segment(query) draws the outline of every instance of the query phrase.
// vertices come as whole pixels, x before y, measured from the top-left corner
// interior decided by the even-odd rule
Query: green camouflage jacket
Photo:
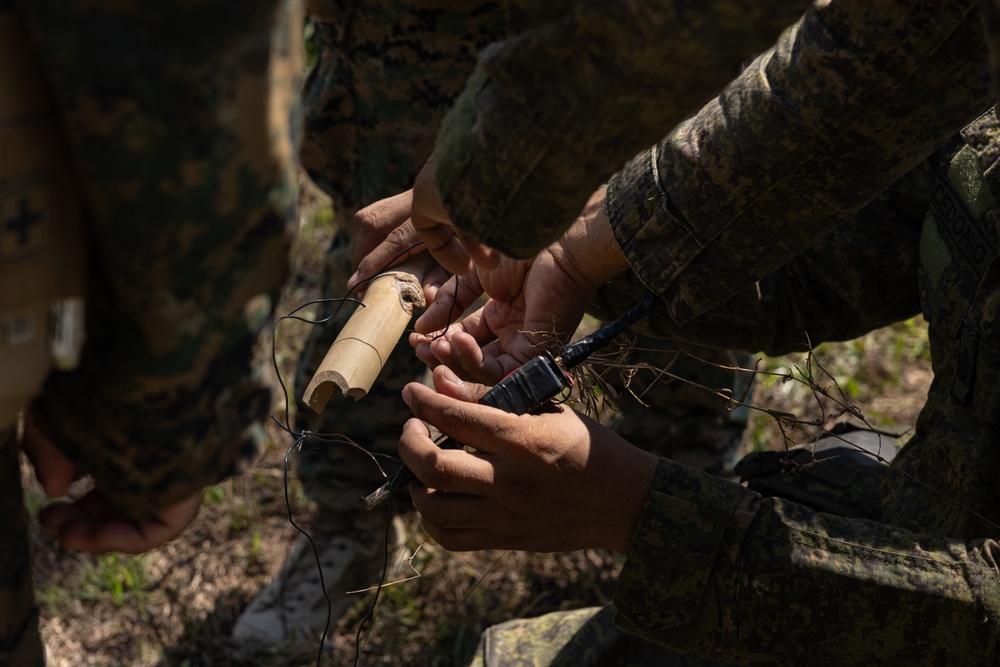
[[[883,475],[881,522],[845,519],[755,493],[666,460],[662,460],[615,593],[618,625],[649,640],[742,664],[819,664],[1000,665],[1000,448],[1000,342],[989,343],[1000,302],[998,218],[1000,139],[995,115],[989,47],[1000,33],[993,1],[917,0],[889,3],[831,0],[818,3],[718,97],[610,180],[608,214],[633,270],[607,288],[656,292],[665,303],[652,328],[699,338],[703,322],[730,323],[711,337],[715,344],[779,352],[826,340],[849,337],[921,309],[928,320],[936,376],[913,438]],[[634,97],[597,100],[559,88],[534,111],[518,115],[514,76],[523,58],[510,42],[495,47],[484,59],[476,89],[453,114],[438,145],[437,183],[458,227],[508,253],[525,255],[545,244],[573,218],[585,193],[607,175],[594,165],[638,145],[627,143],[680,109],[667,104],[661,115],[638,101],[631,128],[620,131],[595,119],[627,112],[616,105],[650,91],[628,77],[633,70],[656,81],[657,64],[630,70],[618,61],[606,67],[568,49],[593,82],[610,73],[631,84]],[[568,41],[587,25],[580,8],[571,20],[549,17],[549,35],[565,28]],[[614,9],[653,12],[652,5],[621,2]],[[931,156],[968,125],[940,162]],[[924,193],[899,198],[921,181]],[[856,213],[878,195],[872,214]]]
[[[443,125],[436,147],[436,183],[454,223],[471,236],[514,256],[529,256],[559,235],[573,220],[588,196],[629,158],[658,141],[734,78],[733,62],[745,61],[772,45],[779,32],[798,18],[808,2],[737,2],[726,0],[682,4],[673,0],[554,2],[516,0],[510,4],[511,37],[481,53],[479,67]],[[915,98],[898,97],[897,105],[872,114],[866,127],[859,117],[894,90],[889,82],[906,76],[907,90],[927,91],[926,107],[935,107],[939,96],[951,96],[925,132],[939,142],[977,114],[966,109],[962,120],[944,118],[962,102],[960,91],[976,73],[961,67],[959,54],[935,52],[950,36],[951,49],[982,44],[981,19],[977,0],[914,0],[874,4],[861,0],[830,0],[815,5],[769,67],[810,82],[823,100],[768,95],[769,84],[784,85],[784,81],[763,79],[768,72],[755,69],[762,81],[726,96],[718,123],[734,120],[766,98],[775,101],[773,110],[786,115],[804,106],[802,130],[827,122],[856,123],[854,141],[862,141],[861,132],[876,132],[911,107],[910,121],[919,116]],[[907,169],[896,164],[848,208],[850,213]],[[845,87],[843,81],[872,84],[882,74],[883,88]],[[833,116],[822,105],[844,101]],[[941,66],[957,76],[944,79]],[[786,130],[773,121],[767,130]],[[638,169],[649,172],[648,158]],[[689,138],[696,150],[699,136]]]
[[[436,184],[453,221],[473,237],[512,256],[531,256],[570,225],[590,194],[636,152],[655,143],[712,97],[739,72],[737,65],[770,46],[780,31],[799,17],[809,2],[714,0],[681,3],[674,0],[510,0],[508,12],[511,37],[484,50],[472,78],[444,122],[436,146]],[[532,228],[526,235],[521,225]]]
[[[941,160],[928,158],[849,220],[760,282],[681,326],[660,311],[649,325],[658,333],[782,353],[822,341],[851,337],[922,310],[928,320],[936,378],[912,439],[882,476],[881,522],[851,520],[819,513],[788,501],[758,495],[663,459],[615,593],[618,626],[652,641],[741,664],[832,664],[969,665],[994,664],[1000,617],[1000,528],[997,431],[989,425],[998,409],[994,386],[1000,362],[986,340],[993,325],[974,303],[997,293],[977,290],[998,250],[996,205],[982,176],[997,158],[997,122],[992,109],[964,132],[965,138]],[[605,286],[599,303],[630,303],[645,286],[632,274]]]
[[[306,82],[303,97],[304,128],[301,162],[314,182],[332,198],[335,210],[349,221],[353,211],[411,187],[416,174],[432,152],[441,118],[464,88],[481,49],[504,37],[507,26],[503,0],[366,0],[360,3],[337,0],[308,0],[305,10],[312,20],[318,59]]]
[[[637,156],[609,181],[608,209],[619,243],[639,277],[664,299],[673,318],[681,323],[769,273],[806,248],[925,158],[993,103],[987,48],[978,3],[967,0],[912,0],[896,4],[845,1],[818,4],[780,38],[775,48],[756,60],[723,92],[659,144]]]
[[[300,1],[284,0],[248,3],[237,0],[202,0],[148,4],[34,0],[16,3],[30,23],[75,152],[65,158],[76,165],[87,196],[94,269],[88,303],[88,339],[80,366],[74,372],[54,374],[34,407],[39,421],[82,472],[91,474],[102,491],[123,510],[140,517],[154,512],[237,470],[257,454],[272,395],[252,362],[256,337],[265,328],[285,277],[296,198],[295,168],[302,52]]]
[[[996,637],[1000,624],[1000,486],[1000,451],[996,448],[1000,345],[990,343],[1000,291],[996,164],[1000,154],[1000,126],[992,109],[965,130],[940,163],[933,186],[910,172],[902,182],[920,204],[930,200],[929,216],[884,215],[889,209],[860,214],[761,283],[755,308],[743,293],[677,329],[693,335],[729,321],[737,324],[731,336],[741,336],[740,320],[751,312],[766,320],[755,343],[782,351],[799,347],[793,331],[772,338],[772,321],[818,327],[797,330],[824,338],[837,335],[833,322],[842,312],[848,327],[863,330],[866,319],[874,326],[894,312],[903,317],[917,290],[929,329],[936,376],[913,438],[883,475],[881,521],[873,522],[824,515],[783,500],[766,498],[663,459],[615,594],[618,625],[649,640],[744,664],[810,664],[989,665],[998,661]],[[869,310],[881,295],[889,296],[886,314]],[[820,311],[831,306],[835,315],[824,318]],[[862,240],[866,233],[874,241],[870,249]],[[845,274],[839,279],[827,279],[835,271]]]

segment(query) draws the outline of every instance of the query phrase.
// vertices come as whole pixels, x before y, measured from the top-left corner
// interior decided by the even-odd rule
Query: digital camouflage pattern
[[[996,308],[1000,294],[997,192],[1000,188],[993,169],[1000,154],[1000,125],[994,108],[969,125],[952,143],[950,159],[943,164],[934,186],[931,210],[922,229],[920,251],[922,271],[921,294],[934,363],[934,382],[918,421],[915,439],[901,453],[897,464],[902,473],[887,478],[884,491],[887,519],[899,526],[963,539],[998,537],[1000,490],[996,482],[1000,467],[996,442],[998,429],[996,413],[1000,398],[996,384],[1000,366],[1000,344],[996,338]],[[939,494],[945,493],[950,502],[943,503]]]
[[[675,330],[726,317],[753,335],[747,316],[767,306],[782,328],[765,319],[757,341],[800,350],[805,331],[817,342],[911,311],[914,293],[929,324],[935,379],[913,437],[883,476],[879,522],[822,514],[783,499],[769,498],[662,459],[614,598],[615,624],[630,634],[666,647],[659,664],[680,664],[670,651],[684,651],[739,664],[995,665],[1000,624],[1000,453],[998,442],[1000,347],[992,338],[1000,288],[996,165],[1000,152],[1000,125],[992,105],[991,74],[977,2],[818,2],[799,24],[720,96],[653,150],[641,155],[609,183],[609,213],[635,274],[616,282],[634,290],[639,282],[665,297]],[[488,631],[477,655],[488,664],[511,664],[491,647],[506,647],[526,664],[550,664],[615,664],[585,641],[574,654],[575,633],[560,630],[557,616]],[[937,171],[927,216],[900,215],[837,226],[877,192],[915,166]],[[971,122],[942,160],[926,159]],[[845,280],[821,280],[823,271],[853,274]],[[785,263],[805,248],[812,254],[812,271],[801,257]],[[598,614],[575,619],[582,632],[595,632],[580,620],[607,618]],[[868,234],[880,254],[873,256],[862,241]],[[838,331],[833,323],[842,310],[848,325]],[[767,275],[780,266],[785,285]],[[891,230],[902,231],[893,248]]]
[[[918,315],[921,308],[919,288],[914,278],[918,270],[921,227],[928,210],[938,160],[934,155],[904,175],[858,212],[782,267],[691,320],[679,325],[665,308],[655,308],[633,328],[661,338],[698,342],[722,348],[739,346],[773,356],[806,351],[823,341],[852,340],[874,329]],[[588,312],[602,319],[615,319],[629,306],[653,294],[635,272],[629,270],[600,288]],[[861,265],[878,269],[877,280],[864,271],[846,272],[841,267]]]
[[[243,468],[258,454],[271,401],[270,387],[259,377],[253,349],[258,335],[267,325],[286,273],[295,214],[302,13],[298,0],[247,3],[231,0],[146,4],[0,0],[0,11],[20,11],[26,19],[70,139],[72,152],[63,158],[76,167],[86,198],[92,271],[89,277],[87,341],[78,369],[52,375],[33,406],[37,422],[119,510],[144,518]],[[26,517],[21,496],[16,442],[5,432],[0,438],[4,479],[0,485],[0,523],[5,537],[0,562],[0,666],[41,665],[43,658],[32,594]]]
[[[301,162],[311,177],[333,199],[336,233],[327,254],[323,287],[327,297],[343,296],[349,275],[353,210],[408,189],[434,147],[438,127],[475,67],[477,54],[489,44],[505,38],[508,27],[507,2],[499,0],[420,1],[394,0],[349,4],[317,0],[307,4],[318,49],[318,62],[307,80],[304,95],[304,137]],[[740,450],[746,414],[730,412],[722,400],[706,400],[707,393],[680,382],[643,385],[645,407],[632,401],[616,425],[642,444],[718,474],[728,474]],[[353,309],[347,306],[327,325],[314,328],[301,356],[296,378],[297,430],[347,435],[370,451],[395,455],[402,424],[413,415],[400,397],[403,386],[424,376],[426,369],[405,343],[398,345],[365,400],[333,402],[318,416],[301,401],[302,392]],[[387,507],[365,511],[359,501],[385,481],[370,458],[353,448],[327,443],[312,437],[296,455],[298,476],[319,509],[310,528],[321,541],[337,536],[351,538],[365,549],[384,530]],[[736,374],[683,358],[672,370],[680,376],[735,390]],[[352,590],[375,582],[382,565],[374,560],[353,570],[337,589]],[[660,368],[672,360],[674,352],[656,353],[664,344],[646,338],[641,360]],[[710,361],[732,363],[728,352],[699,349],[694,353]],[[666,446],[661,436],[665,429],[674,436]],[[322,316],[335,312],[337,304],[326,307]]]
[[[88,302],[88,342],[78,370],[53,375],[34,408],[40,424],[68,455],[125,512],[138,516],[151,514],[240,469],[258,453],[272,393],[251,364],[255,340],[268,321],[285,276],[296,200],[295,163],[299,131],[297,113],[301,58],[301,8],[297,2],[257,2],[251,10],[236,0],[165,3],[154,8],[126,4],[107,9],[82,0],[74,3],[25,1],[20,8],[29,20],[70,136],[90,212],[96,269]]]
[[[453,222],[472,237],[515,257],[529,257],[559,236],[573,222],[590,195],[629,158],[655,143],[712,97],[738,73],[740,65],[772,45],[776,36],[808,8],[807,0],[742,2],[738,0],[584,0],[511,0],[511,37],[487,49],[466,89],[446,119],[436,149],[436,184]]]
[[[624,632],[614,624],[614,607],[607,606],[552,613],[537,619],[515,619],[487,629],[470,663],[470,667],[504,666],[509,667],[577,667],[581,665],[599,665],[603,667],[724,667],[734,663],[704,659],[692,654],[672,652]]]
[[[332,197],[336,231],[326,258],[323,286],[325,297],[343,297],[351,272],[352,213],[357,209],[408,189],[432,150],[440,121],[472,71],[478,51],[503,35],[507,23],[499,0],[448,2],[394,0],[354,3],[315,0],[307,5],[318,49],[318,61],[307,80],[303,96],[305,128],[301,160],[311,179]],[[318,416],[301,399],[301,394],[352,311],[348,305],[327,325],[314,327],[302,353],[295,382],[298,405],[296,429],[316,432],[345,434],[370,451],[394,455],[403,424],[412,414],[401,398],[402,386],[423,376],[426,368],[405,342],[395,348],[373,388],[363,401],[334,401]],[[384,482],[372,460],[353,448],[323,443],[315,437],[297,455],[297,471],[307,493],[320,508],[312,527],[321,540],[337,535],[366,544],[382,534],[387,510],[365,511],[360,500]],[[358,573],[367,585],[380,569],[380,561]],[[321,317],[336,312],[337,304],[326,307]]]
[[[915,315],[921,309],[918,282],[921,231],[929,207],[937,158],[926,160],[885,191],[861,211],[816,244],[813,248],[755,286],[683,325],[677,325],[664,312],[653,311],[643,325],[660,335],[703,340],[724,346],[743,345],[778,355],[808,349],[808,343],[856,337],[874,328]],[[687,665],[732,664],[704,659],[692,653],[676,653],[676,649],[693,648],[688,642],[667,641],[671,649],[624,632],[612,622],[615,607],[611,605],[598,614],[591,610],[569,615],[553,614],[536,619],[520,619],[489,629],[481,641],[476,660],[483,664],[570,665],[639,664]],[[701,569],[710,570],[712,560],[699,551],[700,544],[666,528],[656,539],[657,549],[683,553],[686,543],[691,556],[667,577],[656,559],[664,553],[637,543],[629,555],[629,569],[641,558],[645,569],[620,586],[617,601],[624,605],[626,591],[651,610],[673,613],[669,595],[648,590],[650,586],[670,586],[672,581],[687,581]],[[610,318],[625,304],[642,297],[645,287],[633,276],[623,275],[601,290],[598,301],[599,313]],[[736,664],[800,664],[802,658],[789,659],[776,652],[771,658],[761,653],[750,660],[738,659]],[[870,498],[872,489],[868,486],[843,492],[855,498]],[[826,502],[845,500],[818,489]],[[775,629],[775,638],[804,629]],[[778,592],[773,604],[789,601]],[[857,664],[839,658],[830,664]],[[795,554],[778,554],[782,563]],[[864,269],[850,272],[841,269],[848,266]],[[877,505],[867,510],[880,516]],[[752,618],[755,612],[749,608],[745,617]],[[662,528],[650,527],[650,535]]]
[[[793,28],[782,35],[774,49],[759,58],[716,98],[655,147],[639,155],[609,181],[607,207],[618,240],[638,278],[664,299],[674,320],[682,322],[748,287],[806,249],[924,159],[993,103],[991,78],[978,3],[970,0],[912,0],[900,3],[869,3],[862,0],[835,0],[815,4]]]
[[[337,0],[309,0],[307,11],[314,23],[319,60],[308,78],[304,92],[305,134],[300,160],[314,181],[332,197],[346,231],[354,210],[409,189],[415,176],[433,150],[442,118],[464,87],[483,47],[506,36],[506,0],[377,0],[362,2],[345,2]]]

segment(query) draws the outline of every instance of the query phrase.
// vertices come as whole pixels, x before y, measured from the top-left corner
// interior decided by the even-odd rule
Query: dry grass
[[[298,537],[286,518],[281,467],[288,437],[273,428],[273,444],[250,474],[206,490],[201,513],[183,537],[142,557],[92,557],[61,551],[52,536],[36,529],[32,536],[43,633],[52,667],[111,665],[146,666],[315,665],[318,642],[250,655],[228,637],[239,612],[276,573],[288,548]],[[463,665],[484,626],[513,617],[608,602],[621,559],[599,550],[550,555],[494,552],[452,555],[424,539],[418,520],[411,513],[403,517],[410,536],[407,548],[419,578],[386,588],[374,622],[365,634],[360,665]],[[815,353],[832,377],[818,384],[840,387],[874,425],[902,431],[912,425],[931,379],[923,323],[913,320],[845,344],[821,346]],[[310,200],[299,241],[296,274],[282,307],[286,312],[316,294],[318,271],[329,234],[330,217],[319,202]],[[800,382],[760,375],[752,402],[812,419],[819,417],[811,390]],[[323,656],[323,665],[352,665],[356,648],[355,633],[371,596],[367,596],[342,620]],[[769,416],[757,414],[747,432],[747,448],[780,446],[781,438]],[[290,322],[281,332],[278,364],[287,378],[305,329]],[[805,363],[802,357],[764,360],[761,369],[781,373]],[[295,481],[290,493],[296,514],[304,520],[312,510]],[[44,501],[25,464],[29,504],[34,512]],[[414,574],[406,566],[396,579]]]
[[[752,449],[776,449],[785,444],[810,442],[821,431],[840,421],[866,423],[873,428],[905,437],[911,432],[919,412],[925,401],[932,375],[925,321],[918,317],[870,333],[862,338],[842,343],[828,343],[817,347],[812,354],[760,359],[751,403],[760,407],[792,413],[800,421],[815,422],[815,426],[801,425],[783,432],[775,418],[763,412],[754,412],[745,442]]]

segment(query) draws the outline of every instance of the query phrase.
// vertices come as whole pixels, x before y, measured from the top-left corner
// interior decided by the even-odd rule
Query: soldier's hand
[[[420,480],[410,483],[410,493],[427,532],[445,548],[457,551],[500,548],[548,552],[588,548],[606,548],[626,552],[653,480],[658,458],[626,442],[614,432],[562,405],[549,413],[516,416],[473,402],[484,390],[461,381],[444,366],[433,372],[436,391],[415,382],[406,386],[402,396],[418,418],[407,421],[399,443],[400,456]],[[442,449],[433,444],[425,421],[460,443],[476,449],[472,453],[459,449]]]
[[[444,207],[434,183],[434,162],[432,157],[419,172],[414,184],[411,220],[418,234],[423,240],[428,250],[443,268],[454,274],[463,275],[471,271],[474,264],[487,269],[495,267],[501,256],[499,252],[469,238],[457,231]]]
[[[348,280],[348,288],[352,289],[359,283],[396,264],[400,263],[409,257],[424,251],[425,248],[410,219],[412,199],[412,189],[398,195],[377,202],[357,212],[354,219],[353,242],[351,261],[357,272]]]
[[[25,413],[24,430],[21,448],[33,466],[36,477],[48,497],[53,498],[65,495],[70,485],[80,476],[75,466],[42,431],[35,422],[30,410]]]
[[[141,553],[157,547],[178,536],[196,516],[203,495],[199,492],[158,513],[155,517],[139,521],[131,519],[112,506],[99,490],[94,489],[75,501],[58,501],[50,504],[39,513],[39,523],[58,534],[62,547],[93,553],[118,552],[132,554]],[[36,476],[49,498],[64,496],[72,483],[80,477],[76,468],[38,426],[29,410],[25,417],[25,427],[22,448],[35,470]]]
[[[352,264],[357,269],[348,281],[348,287],[352,288],[412,255],[428,250],[443,269],[438,284],[447,276],[447,272],[465,274],[471,270],[473,260],[484,266],[495,266],[501,255],[484,245],[465,238],[453,228],[433,183],[433,163],[429,160],[417,177],[413,189],[375,203],[361,210],[355,215],[354,224],[355,244],[352,253]]]
[[[115,551],[128,554],[138,554],[157,547],[177,537],[196,516],[201,503],[202,493],[198,492],[163,510],[154,517],[142,520],[133,520],[114,508],[96,488],[74,502],[55,502],[44,508],[38,516],[41,524],[58,535],[61,544],[64,548],[97,554]]]
[[[494,269],[477,266],[469,275],[454,277],[430,293],[433,302],[415,324],[416,333],[409,338],[419,357],[430,366],[445,364],[464,378],[492,385],[546,347],[554,349],[565,343],[581,321],[586,306],[599,286],[627,268],[627,262],[618,247],[604,209],[604,193],[603,189],[593,195],[579,218],[560,240],[544,249],[533,259],[519,260],[503,257]],[[491,297],[485,305],[443,333],[484,292]]]

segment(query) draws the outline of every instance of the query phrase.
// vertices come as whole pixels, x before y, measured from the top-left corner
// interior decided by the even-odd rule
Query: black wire
[[[369,629],[374,626],[376,618],[376,606],[383,590],[388,573],[389,555],[388,548],[390,528],[393,516],[392,498],[389,498],[387,506],[387,514],[383,537],[383,562],[381,575],[371,603],[362,617],[355,636],[355,667],[360,665],[361,652],[363,647],[367,643],[369,635],[363,634],[366,624],[370,622]]]
[[[414,249],[423,244],[422,240],[406,248],[390,259],[379,272],[360,282],[348,291],[344,297],[315,299],[300,305],[288,313],[276,319],[272,329],[272,364],[284,398],[285,424],[285,431],[293,433],[290,424],[288,391],[278,367],[276,350],[277,325],[284,320],[289,319],[311,324],[324,324],[336,318],[346,302],[353,302],[363,307],[364,305],[360,299],[352,296],[356,292],[365,284],[369,283],[384,274],[399,259],[407,255]],[[338,307],[329,315],[318,320],[313,320],[294,315],[312,304],[338,303]]]
[[[283,461],[283,476],[284,496],[289,523],[306,538],[313,551],[320,582],[327,605],[327,616],[317,655],[317,667],[321,665],[323,651],[332,621],[332,602],[326,587],[319,551],[312,536],[294,520],[288,489],[288,462],[291,451],[305,447],[316,452],[320,447],[311,448],[306,442],[312,437],[328,443],[347,444],[363,452],[373,460],[383,477],[388,477],[376,457],[382,457],[398,462],[396,458],[384,454],[371,452],[349,438],[338,436],[318,434],[304,431],[300,433],[292,429],[290,421],[290,397],[278,365],[276,346],[278,324],[289,319],[314,325],[327,323],[338,316],[345,303],[353,302],[363,307],[361,300],[352,296],[361,286],[378,278],[399,259],[423,243],[419,242],[405,249],[389,260],[384,268],[368,279],[361,281],[340,298],[326,298],[312,300],[300,305],[288,313],[276,319],[272,328],[272,340],[271,361],[284,401],[284,423],[271,415],[272,420],[284,431],[296,439],[286,451]],[[388,566],[388,542],[389,528],[392,516],[390,499],[389,511],[384,536],[385,554],[381,579],[372,603],[362,620],[356,640],[356,662],[360,659],[361,633],[367,619],[374,619],[373,612],[386,578]],[[318,320],[309,319],[295,314],[311,305],[338,303],[333,313]]]
[[[651,308],[654,302],[654,297],[650,296],[632,308],[621,317],[595,331],[594,333],[564,347],[559,353],[559,358],[564,369],[570,369],[581,363],[596,351],[604,347],[620,334],[646,314]]]
[[[272,416],[276,424],[296,439],[286,452],[283,462],[283,482],[285,503],[289,522],[298,531],[305,536],[312,549],[318,572],[322,590],[327,603],[327,616],[319,647],[317,658],[317,667],[321,664],[322,652],[329,634],[332,620],[332,601],[326,588],[320,555],[314,540],[308,532],[295,522],[288,489],[288,465],[290,452],[295,449],[309,448],[307,444],[309,437],[316,438],[328,443],[347,444],[361,451],[367,455],[374,461],[383,477],[387,476],[376,458],[376,454],[368,451],[349,438],[307,432],[297,433],[287,428]],[[385,537],[386,543],[388,538],[388,528]],[[387,561],[383,571],[384,580]],[[320,447],[314,447],[313,451],[318,451]]]
[[[288,486],[288,461],[291,451],[301,444],[306,436],[302,434],[288,449],[284,457],[283,470],[284,494],[288,519],[293,527],[306,537],[312,549],[317,566],[320,583],[327,606],[327,616],[318,651],[316,665],[320,667],[324,648],[332,619],[332,602],[326,589],[321,560],[318,548],[310,534],[295,522],[289,497]]]
[[[364,304],[357,298],[346,296],[342,298],[332,298],[312,300],[299,306],[287,314],[276,319],[272,328],[272,352],[271,357],[272,365],[284,399],[284,407],[285,419],[282,429],[291,434],[295,434],[290,425],[290,415],[289,411],[290,403],[287,387],[281,375],[277,360],[276,343],[278,324],[287,319],[295,320],[311,324],[323,324],[335,318],[339,313],[344,303],[351,301],[363,306]],[[310,320],[294,314],[309,306],[318,303],[339,303],[338,307],[330,316],[317,320]]]

